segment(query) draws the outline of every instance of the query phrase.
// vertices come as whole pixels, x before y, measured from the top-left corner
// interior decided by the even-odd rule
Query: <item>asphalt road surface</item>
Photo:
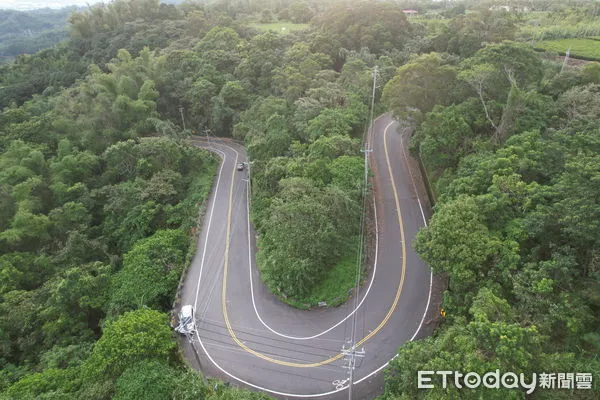
[[[186,358],[207,375],[221,378],[234,384],[264,391],[278,398],[307,398],[340,399],[348,396],[348,361],[342,349],[348,348],[352,330],[352,313],[356,312],[356,332],[357,350],[365,353],[356,358],[353,390],[357,399],[372,398],[381,388],[381,372],[403,343],[424,336],[423,326],[430,303],[432,277],[429,269],[416,255],[411,245],[416,233],[426,222],[428,211],[419,197],[407,159],[406,146],[407,138],[389,116],[384,115],[375,120],[370,140],[373,151],[369,155],[373,175],[374,199],[369,200],[375,217],[371,224],[377,232],[374,238],[369,276],[359,292],[359,306],[355,311],[353,298],[338,308],[303,311],[292,308],[278,301],[261,282],[255,262],[255,235],[248,218],[248,170],[237,171],[236,163],[246,161],[245,149],[241,145],[224,141],[196,142],[201,146],[216,152],[222,159],[207,208],[196,253],[184,282],[181,305],[194,304],[197,332],[190,340],[183,339]]]

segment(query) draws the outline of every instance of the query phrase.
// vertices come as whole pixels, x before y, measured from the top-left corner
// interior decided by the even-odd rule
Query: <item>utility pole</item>
[[[179,109],[181,116],[183,128],[184,132],[186,129],[185,124],[183,110],[184,112],[184,107],[180,106]]]
[[[568,48],[566,52],[565,56],[561,69],[560,73],[562,74],[568,63],[569,58],[570,54],[570,48]]]
[[[370,123],[365,140],[365,145],[363,151],[365,155],[364,176],[364,195],[366,196],[367,192],[368,172],[368,153],[372,152],[372,149],[370,149],[370,135],[372,132],[373,126],[374,102],[375,98],[378,69],[378,66],[375,66],[373,72],[373,84],[371,105],[370,114]]]
[[[373,72],[373,84],[372,97],[370,113],[370,126],[369,131],[372,132],[373,124],[374,103],[375,99],[375,95],[377,86],[376,85],[378,70],[378,66],[375,66]],[[365,141],[366,144],[365,147],[368,148],[369,142],[369,132],[367,132],[367,137]]]
[[[356,366],[356,359],[361,358],[365,356],[365,351],[363,347],[359,352],[356,348],[356,337],[357,313],[359,293],[361,269],[363,260],[364,234],[365,218],[363,209],[363,216],[361,222],[361,236],[359,254],[357,265],[354,293],[354,310],[352,320],[351,338],[350,339],[349,348],[342,346],[342,352],[349,364],[342,367],[348,369],[349,376],[348,391],[348,399],[352,400],[354,379],[354,370]],[[364,148],[362,151],[364,154],[364,175],[363,198],[363,206],[366,202],[366,198],[368,193],[368,154],[373,151],[370,147],[369,139],[373,128],[373,119],[375,95],[377,86],[377,80],[378,66],[375,66],[373,72],[373,85],[371,106],[370,115],[370,123],[364,141]]]
[[[247,165],[248,171],[248,188],[250,199],[251,197],[251,189],[252,191],[251,184],[251,165],[255,162],[253,161],[249,161],[249,159],[244,163]]]

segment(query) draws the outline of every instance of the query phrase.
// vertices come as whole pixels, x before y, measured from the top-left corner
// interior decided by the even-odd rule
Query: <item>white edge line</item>
[[[408,156],[407,156],[403,142],[403,136],[401,133],[401,145],[404,157],[407,164],[409,173],[414,190],[417,197],[418,204],[420,209],[423,220],[424,226],[426,227],[428,226],[427,222],[416,186],[413,175],[408,162]],[[409,341],[413,341],[420,331],[429,308],[431,299],[432,289],[433,274],[430,268],[430,274],[429,293],[425,311],[422,317],[421,321],[417,330],[414,334]]]
[[[223,373],[239,382],[256,389],[282,396],[287,396],[299,398],[322,397],[339,392],[348,388],[349,384],[342,388],[327,392],[312,394],[299,394],[280,392],[256,385],[246,381],[232,374],[224,369],[211,357],[197,331],[196,336],[204,352],[211,362]],[[409,341],[413,341],[422,328],[425,317],[427,314],[431,299],[432,287],[432,271],[430,271],[430,279],[428,301],[420,323],[417,329]],[[364,377],[352,383],[356,385],[376,374],[388,366],[390,362],[398,356],[398,353],[387,362]],[[376,228],[376,240],[375,269],[377,264],[378,248],[378,243],[379,235],[377,219],[377,210],[375,200],[374,205]],[[427,226],[427,223],[423,213],[424,225]],[[198,296],[199,286],[198,282],[196,297]],[[210,219],[208,230],[210,231]],[[201,275],[199,275],[199,283],[200,281]],[[224,159],[221,167],[221,169],[224,163]],[[250,235],[250,231],[248,231],[248,236]],[[376,119],[382,118],[383,115]],[[212,209],[211,211],[211,219],[212,217]],[[249,222],[249,214],[248,216],[248,224]],[[230,147],[234,151],[236,150]],[[218,189],[218,180],[217,187]],[[220,172],[219,177],[220,180]]]
[[[412,172],[410,168],[410,164],[408,162],[408,156],[407,156],[403,142],[404,137],[401,133],[400,137],[401,141],[401,146],[402,150],[407,166],[411,180],[412,185],[416,195],[418,203],[420,209],[424,224],[425,227],[427,227],[427,223],[418,192],[416,186]]]
[[[280,392],[253,384],[242,379],[225,370],[211,357],[200,337],[198,331],[196,331],[196,336],[204,352],[211,362],[223,373],[239,382],[259,390],[271,393],[276,395],[300,398],[322,397],[342,391],[348,388],[350,385],[346,385],[341,388],[327,392],[312,394],[300,394]],[[376,234],[376,247],[374,264],[377,265],[379,241],[379,234],[377,218],[377,210],[375,201],[374,199],[373,206],[374,206]],[[384,365],[365,377],[358,381],[354,382],[355,385],[368,378],[387,366],[389,363],[384,364]]]
[[[223,151],[223,155],[214,192],[214,193],[209,220],[205,237],[204,245],[199,274],[196,292],[194,303],[194,314],[195,312],[196,305],[198,298],[200,285],[206,253],[209,234],[212,222],[213,215],[217,197],[216,195],[218,191],[222,172],[226,159],[226,155]]]
[[[409,340],[409,342],[414,340],[421,330],[430,305],[431,300],[432,288],[433,274],[430,269],[430,274],[429,291],[427,304],[421,320],[419,325],[417,329],[413,335]],[[395,359],[398,355],[397,353],[394,357],[377,369],[370,373],[364,377],[354,382],[355,385],[360,383],[381,371],[383,369],[387,367],[391,361]],[[423,220],[424,226],[427,227],[428,225],[423,211],[414,180],[412,173],[409,168],[408,168],[412,183],[416,193]],[[401,140],[402,148],[405,159],[407,158],[406,153],[404,148],[402,136],[401,135]]]
[[[232,374],[221,367],[211,356],[207,350],[197,330],[195,334],[204,352],[211,362],[222,372],[228,376],[246,385],[254,388],[260,390],[278,395],[304,398],[325,396],[345,389],[347,386],[341,389],[319,394],[307,395],[279,392],[250,383]],[[221,172],[225,162],[225,157],[223,157],[215,190],[215,195],[211,209],[211,214],[209,218],[209,225],[208,223],[206,238],[207,238],[210,231],[214,206],[221,176]],[[199,294],[199,288],[201,280],[205,253],[203,254],[196,293],[196,301]],[[208,240],[205,240],[204,252],[206,249]],[[228,146],[232,150],[237,153],[236,150]],[[214,150],[216,149],[209,148],[209,150]],[[194,302],[194,307],[197,305]]]
[[[239,382],[256,389],[278,395],[282,396],[286,396],[302,398],[320,397],[332,394],[338,392],[347,388],[347,386],[341,389],[322,393],[314,394],[298,394],[281,392],[273,390],[253,384],[238,377],[230,373],[221,367],[211,356],[204,345],[197,331],[196,336],[204,352],[211,362],[223,373]]]
[[[257,308],[255,299],[253,286],[252,265],[250,225],[249,198],[249,192],[250,182],[248,182],[247,189],[247,208],[248,230],[248,253],[251,296],[254,310],[257,317],[263,326],[276,335],[293,340],[307,340],[314,339],[327,333],[336,328],[346,321],[358,311],[366,299],[373,285],[377,269],[377,263],[375,263],[370,282],[365,293],[357,307],[345,317],[337,323],[329,328],[321,332],[311,336],[305,336],[301,337],[284,334],[277,331],[270,327],[262,318]],[[370,135],[373,135],[370,128],[367,137],[367,142],[369,142]],[[375,118],[374,122],[387,115],[383,114]],[[388,126],[393,123],[393,120]]]
[[[250,284],[251,297],[254,310],[257,317],[263,326],[276,335],[289,339],[296,340],[307,340],[314,339],[325,334],[338,327],[354,314],[362,305],[366,299],[372,287],[377,269],[377,263],[375,263],[371,279],[368,288],[357,307],[345,317],[337,323],[329,328],[315,335],[303,337],[292,336],[281,333],[271,328],[262,318],[257,309],[254,293],[253,284],[252,267],[251,244],[249,212],[249,206],[247,201],[248,232],[248,252]],[[248,190],[247,192],[247,198],[248,196]]]
[[[200,315],[200,321],[206,321],[205,317],[209,306],[210,300],[214,291],[215,290],[219,275],[215,273],[215,278],[212,285],[210,285],[210,289],[207,298],[208,300]],[[223,157],[225,157],[225,152],[217,148],[210,146],[205,147],[201,147],[204,149],[217,153]],[[199,310],[195,310],[195,314],[194,318],[196,319]],[[197,297],[194,304],[195,308],[197,305]],[[207,239],[208,241],[208,236]],[[199,278],[200,280],[200,275]],[[198,295],[198,290],[197,293]]]

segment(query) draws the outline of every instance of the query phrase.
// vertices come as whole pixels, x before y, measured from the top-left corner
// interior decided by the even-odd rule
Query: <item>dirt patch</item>
[[[586,64],[593,63],[598,63],[598,61],[593,61],[574,58],[572,56],[568,58],[567,64],[567,68],[570,69],[579,69],[586,65]],[[558,56],[548,56],[548,60],[549,59],[558,63],[563,63],[565,58],[564,56],[560,56],[556,55]]]

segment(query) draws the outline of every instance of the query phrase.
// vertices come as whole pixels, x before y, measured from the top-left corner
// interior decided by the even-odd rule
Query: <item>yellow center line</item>
[[[227,283],[229,260],[230,238],[232,215],[233,192],[235,179],[235,168],[232,168],[232,177],[229,198],[229,207],[227,220],[226,241],[224,260],[224,266],[222,290],[222,312],[227,329],[231,337],[238,346],[249,353],[269,362],[280,365],[299,368],[310,368],[325,365],[337,360],[343,357],[344,353],[339,353],[334,356],[322,361],[311,363],[298,363],[280,360],[267,356],[250,348],[238,339],[232,328],[227,311]],[[392,122],[386,126],[384,133],[384,143],[385,155],[392,184],[394,195],[400,232],[402,248],[402,266],[400,282],[393,302],[385,317],[375,329],[355,344],[360,346],[380,331],[386,324],[393,313],[399,301],[404,282],[406,265],[406,249],[404,237],[404,231],[399,200],[389,157],[387,142],[387,136],[388,128],[394,123]]]
[[[387,136],[388,128],[394,123],[392,122],[385,127],[384,134],[384,145],[385,155],[394,195],[400,232],[400,236],[402,251],[402,262],[401,277],[394,300],[387,314],[377,328],[375,329],[358,342],[357,341],[356,346],[360,346],[377,333],[386,324],[393,313],[399,301],[402,291],[405,277],[406,263],[406,252],[405,237],[402,217],[401,212],[400,204],[394,177],[391,166],[387,143]]]

